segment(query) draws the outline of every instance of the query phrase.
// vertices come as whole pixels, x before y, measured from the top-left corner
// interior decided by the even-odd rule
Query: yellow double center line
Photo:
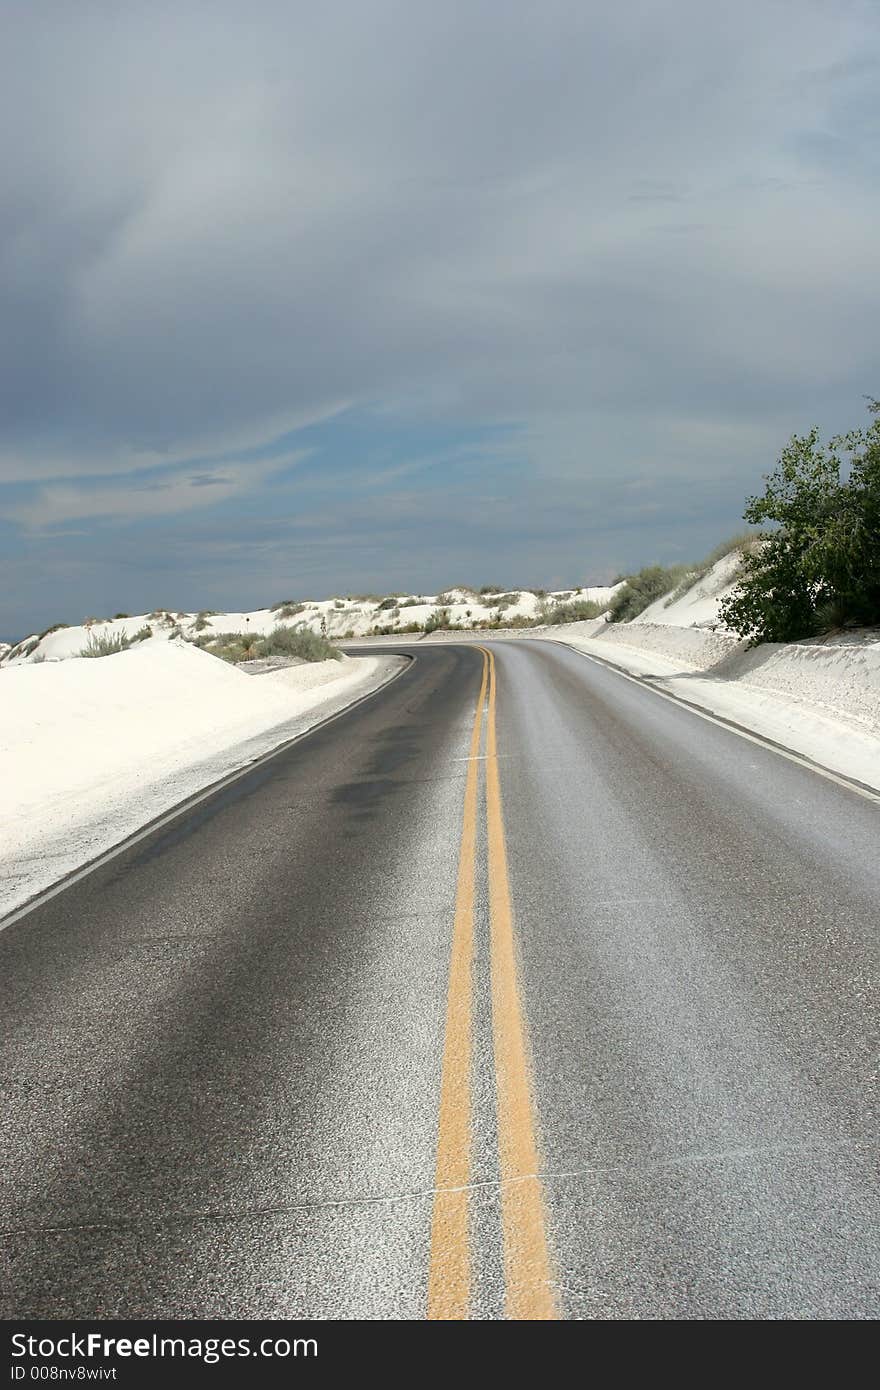
[[[467,777],[450,969],[440,1103],[427,1315],[433,1319],[463,1319],[469,1316],[471,1255],[469,1221],[469,1195],[472,1121],[471,1092],[475,882],[479,775],[478,764],[487,682],[489,691],[487,720],[486,795],[492,1006],[505,1280],[505,1313],[508,1318],[536,1320],[558,1317],[552,1289],[542,1186],[538,1174],[538,1152],[524,1018],[519,990],[497,756],[495,662],[493,654],[484,648],[482,680],[472,733]]]

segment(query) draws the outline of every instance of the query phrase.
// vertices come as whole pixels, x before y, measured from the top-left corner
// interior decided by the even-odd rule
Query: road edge
[[[766,748],[880,805],[880,789],[851,777],[748,726],[677,694],[658,687],[654,682],[663,678],[634,673],[610,659],[582,649],[560,638],[533,639],[561,646],[588,661],[594,662],[618,675],[639,685],[660,698],[675,703],[702,718]]]
[[[407,653],[393,653],[406,663],[393,671],[370,690],[354,699],[268,750],[250,759],[240,767],[214,780],[157,815],[107,849],[68,872],[0,917],[0,933],[6,929],[131,847],[146,838],[156,830],[170,824],[213,795],[231,785],[311,735],[346,715],[375,696],[410,669],[416,657]]]

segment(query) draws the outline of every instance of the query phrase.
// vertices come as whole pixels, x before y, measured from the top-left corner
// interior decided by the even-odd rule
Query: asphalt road
[[[880,1311],[876,1005],[880,806],[559,646],[525,641],[492,645],[495,673],[475,646],[425,645],[398,681],[0,931],[0,1316],[81,1317],[867,1318]]]

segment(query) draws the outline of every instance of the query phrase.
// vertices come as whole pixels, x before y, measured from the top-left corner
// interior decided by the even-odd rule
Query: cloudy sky
[[[844,428],[865,419],[864,394],[880,395],[880,10],[875,0],[742,0],[734,7],[689,0],[324,0],[168,0],[0,0],[0,637],[119,610],[244,606],[285,597],[488,582],[553,586],[600,579],[650,561],[697,557],[738,524],[743,502],[794,430]]]

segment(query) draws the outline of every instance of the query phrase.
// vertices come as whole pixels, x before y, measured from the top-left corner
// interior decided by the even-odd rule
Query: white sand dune
[[[681,595],[670,601],[670,596],[666,595],[656,600],[631,621],[635,624],[644,623],[685,627],[698,626],[715,626],[720,623],[719,608],[721,600],[730,594],[735,586],[737,572],[741,562],[741,552],[737,550],[725,555],[714,564],[705,576],[687,588]]]
[[[395,658],[347,658],[297,666],[253,677],[181,641],[142,643],[122,653],[99,659],[70,659],[9,667],[0,674],[0,818],[4,827],[0,859],[0,912],[6,912],[78,865],[94,857],[187,796],[301,731],[380,684],[399,663]]]
[[[330,598],[318,601],[298,601],[255,610],[204,614],[169,611],[60,627],[43,635],[34,632],[10,649],[0,644],[0,669],[43,661],[54,662],[78,656],[91,639],[121,636],[135,642],[163,643],[181,636],[190,641],[220,633],[249,632],[265,636],[278,624],[323,633],[333,641],[374,635],[375,630],[397,632],[422,628],[443,609],[450,623],[465,629],[497,620],[536,619],[544,605],[551,606],[555,601],[572,599],[607,604],[620,585],[586,587],[541,595],[529,590],[516,590],[480,595],[458,588],[435,595],[406,595],[383,598]]]

